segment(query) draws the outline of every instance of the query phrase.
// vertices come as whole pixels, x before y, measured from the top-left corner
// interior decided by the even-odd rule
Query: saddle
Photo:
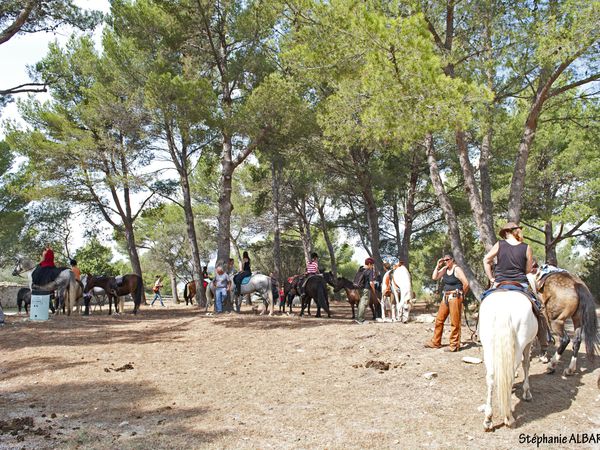
[[[535,282],[536,280],[536,289],[540,292],[542,291],[544,286],[545,282],[549,276],[556,273],[567,272],[565,269],[561,269],[555,266],[547,264],[542,265],[536,273]]]
[[[515,291],[521,293],[531,302],[534,313],[536,317],[540,315],[541,311],[541,305],[539,301],[535,295],[528,289],[524,289],[519,283],[515,282],[508,281],[504,281],[499,283],[497,287],[493,287],[487,290],[482,294],[481,301],[482,302],[492,293],[498,291]]]
[[[42,267],[38,265],[34,270],[31,275],[32,279],[32,285],[35,287],[43,287],[53,282],[57,279],[61,272],[65,270],[69,270],[68,268],[46,267]]]
[[[124,276],[116,276],[115,278],[114,276],[115,282],[115,288],[118,288],[122,286],[124,281]]]
[[[245,285],[249,283],[251,278],[252,278],[252,275],[248,276],[247,276],[242,279],[241,284],[241,285]]]

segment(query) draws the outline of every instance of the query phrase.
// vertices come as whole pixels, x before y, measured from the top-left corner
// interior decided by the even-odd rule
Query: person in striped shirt
[[[308,276],[321,273],[319,272],[318,259],[318,254],[316,253],[312,253],[311,256],[311,260],[306,262],[306,275]]]
[[[304,291],[305,285],[307,281],[311,276],[320,274],[318,263],[318,254],[313,252],[311,255],[310,261],[306,260],[306,271],[304,275],[298,279],[298,291],[301,297],[304,295]]]

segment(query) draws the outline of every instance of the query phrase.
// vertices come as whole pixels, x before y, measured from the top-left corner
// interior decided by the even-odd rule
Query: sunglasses
[[[445,262],[447,262],[453,260],[451,259],[447,258],[442,260]]]

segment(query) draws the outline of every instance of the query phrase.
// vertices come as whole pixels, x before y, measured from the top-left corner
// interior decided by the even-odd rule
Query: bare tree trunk
[[[435,154],[432,134],[429,132],[425,139],[425,148],[426,148],[431,180],[436,196],[444,214],[448,228],[450,241],[454,257],[458,264],[463,270],[469,281],[472,291],[477,298],[480,298],[483,290],[474,273],[468,264],[463,249],[457,217],[449,198],[444,188],[440,175]]]
[[[315,200],[320,219],[320,223],[324,239],[325,240],[330,258],[331,268],[334,278],[337,278],[337,263],[335,253],[327,225],[327,222],[324,209],[325,204],[320,202],[320,201],[317,197]]]
[[[170,267],[169,270],[171,285],[173,301],[174,305],[175,304],[179,303],[179,301],[177,289],[177,277],[175,271],[173,267]]]
[[[421,169],[419,154],[418,149],[414,148],[411,166],[411,172],[406,200],[404,216],[404,225],[405,223],[401,250],[399,254],[399,260],[404,261],[407,268],[410,268],[410,246],[413,229],[413,225],[415,218],[415,203],[417,186]]]
[[[370,236],[372,254],[375,261],[375,266],[380,273],[383,272],[383,263],[380,251],[379,217],[379,216],[372,189],[370,184],[363,186],[363,196],[367,205],[367,214]]]
[[[221,165],[222,170],[221,177],[219,199],[218,234],[217,235],[217,261],[228,261],[230,253],[230,241],[231,215],[233,208],[231,200],[232,190],[232,181],[234,169],[235,168],[232,159],[232,148],[231,137],[224,133],[223,136]]]
[[[199,283],[198,286],[202,286],[203,278],[202,263],[201,263],[195,227],[195,222],[191,202],[191,195],[189,185],[189,181],[186,171],[186,176],[181,176],[181,185],[183,197],[183,207],[185,216],[188,241],[192,255],[193,277],[196,282]],[[198,307],[206,307],[207,303],[206,295],[203,289],[196,289],[195,299]]]
[[[551,265],[558,266],[557,256],[556,251],[556,241],[553,235],[553,225],[552,221],[546,221],[544,226],[545,246],[545,253],[546,263]]]
[[[274,270],[281,287],[283,284],[283,278],[281,256],[281,232],[279,219],[280,219],[279,207],[280,197],[280,166],[278,161],[274,158],[271,162],[272,186],[272,207],[274,222],[274,237],[273,246]]]
[[[485,213],[476,180],[473,167],[469,159],[468,150],[464,131],[459,130],[455,133],[458,150],[459,159],[464,178],[466,191],[477,228],[480,234],[480,238],[487,252],[493,246],[496,241],[494,230],[488,228],[488,222],[485,218]]]

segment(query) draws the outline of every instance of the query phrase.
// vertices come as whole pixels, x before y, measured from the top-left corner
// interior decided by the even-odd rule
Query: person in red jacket
[[[40,264],[40,267],[55,267],[54,257],[54,253],[52,249],[50,244],[47,244],[42,254],[42,260]]]

